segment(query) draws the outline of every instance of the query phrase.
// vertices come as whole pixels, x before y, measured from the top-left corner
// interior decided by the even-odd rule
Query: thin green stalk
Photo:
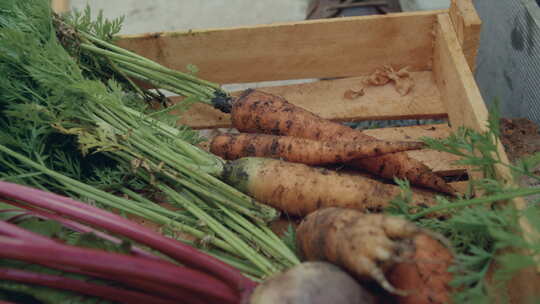
[[[283,265],[283,268],[293,266],[287,259],[283,257],[283,254],[268,242],[268,236],[266,239],[254,234],[253,231],[246,229],[238,224],[232,219],[226,217],[220,220],[227,226],[231,228],[235,232],[247,240],[259,247],[262,252],[266,253],[266,255],[271,256],[278,262]]]
[[[169,136],[174,139],[175,146],[185,152],[187,156],[195,160],[200,163],[223,166],[224,160],[183,140],[178,138],[181,131],[173,127],[163,123],[158,120],[153,119],[142,113],[136,111],[130,108],[124,107],[118,112],[127,114],[138,117],[148,126],[155,126]]]
[[[144,57],[119,47],[96,38],[86,33],[82,33],[83,36],[89,40],[95,43],[118,53],[124,55],[142,60],[149,64],[148,67],[158,70],[158,71],[172,75],[176,77],[183,78],[202,85],[214,88],[218,90],[221,89],[219,85],[206,80],[200,79],[195,76],[175,70],[169,69],[158,64]]]
[[[230,265],[239,270],[243,273],[249,275],[251,279],[253,279],[258,282],[261,282],[266,275],[261,271],[255,268],[251,265],[248,265],[243,261],[224,254],[222,252],[210,250],[198,249],[209,254],[213,256]]]
[[[135,131],[132,135],[132,143],[136,145],[140,150],[155,157],[158,154],[160,161],[166,161],[170,165],[175,164],[174,168],[191,176],[202,182],[210,182],[214,190],[225,191],[226,194],[233,195],[236,203],[230,200],[224,198],[184,179],[180,179],[172,173],[169,173],[162,169],[160,171],[179,183],[200,193],[222,203],[230,206],[240,212],[260,221],[259,217],[253,213],[252,208],[256,207],[255,211],[259,211],[264,213],[265,218],[274,219],[279,213],[274,209],[253,201],[251,198],[233,188],[210,175],[206,174],[201,174],[198,170],[194,170],[185,164],[176,162],[174,158],[162,153],[162,149],[156,147],[149,144],[143,140],[138,140]],[[134,155],[134,159],[143,159],[138,155]],[[154,167],[159,169],[159,166]]]
[[[282,241],[278,237],[274,238],[265,233],[256,226],[251,223],[244,218],[239,215],[232,212],[221,206],[219,206],[222,211],[229,217],[247,231],[255,238],[261,243],[264,244],[268,251],[273,253],[276,257],[281,255],[286,261],[287,259],[288,266],[293,266],[300,263],[298,259]],[[273,232],[271,235],[275,235]]]
[[[213,98],[213,94],[207,92],[203,88],[199,88],[189,83],[183,83],[176,79],[170,76],[161,74],[157,72],[153,71],[146,70],[134,64],[123,62],[117,61],[118,64],[126,69],[144,76],[148,79],[151,79],[160,86],[163,83],[170,87],[177,89],[182,90],[189,93],[188,95],[197,96],[201,97],[205,100]]]
[[[0,144],[0,152],[5,153],[34,168],[54,178],[69,188],[69,190],[78,194],[82,197],[87,197],[109,207],[142,217],[156,223],[170,226],[186,232],[199,238],[203,238],[207,235],[191,227],[178,222],[173,221],[150,210],[143,208],[124,199],[102,191],[75,180],[49,169],[48,168],[33,161],[24,156],[16,153]],[[228,244],[218,239],[213,239],[212,243],[216,246],[224,250],[238,255],[238,252]]]
[[[248,261],[244,259],[240,259],[239,257],[231,255],[225,252],[209,248],[199,248],[199,250],[206,253],[211,255],[236,268],[246,275],[250,275],[250,278],[255,277],[256,281],[260,282],[266,275],[258,269],[252,264]],[[198,244],[190,240],[181,239],[181,241],[185,243],[194,247]]]
[[[165,216],[169,217],[174,220],[179,220],[187,224],[196,225],[197,221],[194,219],[178,212],[177,212],[160,207],[159,209],[154,207],[160,205],[151,201],[139,194],[129,189],[124,187],[124,188],[120,189],[123,193],[135,201],[139,202],[147,206],[152,206],[150,207],[155,208],[154,212],[159,213]]]
[[[197,202],[201,205],[200,199],[188,192],[183,193],[189,195],[191,200],[189,200],[169,187],[164,185],[158,185],[158,188],[171,197],[183,207],[205,223],[222,238],[228,240],[228,243],[234,248],[243,253],[243,257],[249,260],[268,276],[278,270],[267,260],[246,244],[235,234],[231,232],[224,226],[197,206]]]
[[[181,172],[184,172],[200,182],[207,183],[215,190],[222,192],[222,194],[230,199],[234,199],[237,203],[250,210],[254,207],[256,207],[256,211],[267,213],[274,219],[279,213],[274,209],[256,202],[250,197],[239,191],[215,177],[209,174],[201,173],[186,166],[182,163],[175,163],[178,165],[173,167]],[[160,155],[162,156],[161,160],[165,161],[169,160],[168,164],[171,165],[175,162],[174,158],[165,154],[160,147],[153,146],[142,140],[136,142],[141,145],[141,150],[145,145],[146,148],[151,150],[150,155]],[[213,197],[215,199],[222,201],[220,198]],[[222,173],[213,173],[219,176]],[[168,148],[164,147],[162,148],[165,150]]]
[[[164,176],[179,184],[212,200],[214,200],[228,206],[249,217],[256,221],[265,222],[260,216],[265,216],[262,214],[258,214],[251,210],[247,208],[243,207],[236,203],[232,201],[225,199],[221,196],[208,188],[202,186],[183,178],[178,177],[177,174],[172,173],[167,170],[159,169],[159,165],[157,165],[151,161],[147,160],[147,163],[152,171],[155,173],[159,173]],[[131,163],[133,160],[137,160],[143,159],[138,155],[134,155],[129,152],[116,151],[115,154],[125,159],[127,163]]]
[[[33,177],[38,176],[44,174],[40,172],[35,172],[37,173],[29,173],[16,175],[8,176],[4,178],[0,178],[0,180],[7,181],[11,181],[19,179],[26,179],[30,177]]]
[[[124,70],[124,73],[127,75],[141,80],[147,82],[153,86],[156,87],[184,96],[189,97],[196,97],[193,94],[185,91],[180,90],[177,88],[157,81],[151,78],[142,75],[133,71],[129,70]],[[199,96],[200,100],[200,101],[205,103],[210,104],[210,102],[206,100],[205,100]]]
[[[222,171],[222,167],[218,167],[202,166],[186,162],[190,159],[181,156],[181,157],[186,158],[182,161],[180,161],[180,155],[169,150],[168,146],[156,146],[160,143],[154,143],[157,145],[151,145],[148,141],[143,139],[149,137],[140,137],[134,132],[132,136],[133,144],[142,151],[145,151],[154,158],[163,161],[167,164],[173,168],[177,169],[181,172],[187,172],[191,174],[203,176],[210,174],[214,175],[215,174],[220,175]]]
[[[425,216],[429,214],[445,210],[468,207],[470,206],[491,203],[499,201],[509,200],[518,197],[523,197],[538,194],[540,194],[540,188],[528,188],[526,189],[520,189],[498,194],[485,197],[481,197],[461,202],[454,202],[447,204],[443,204],[432,207],[421,211],[411,216],[411,220],[416,220]]]

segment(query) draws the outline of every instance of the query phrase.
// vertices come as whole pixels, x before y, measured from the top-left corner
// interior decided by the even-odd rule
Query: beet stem
[[[178,302],[172,300],[168,300],[160,298],[144,293],[90,283],[74,279],[58,276],[36,273],[14,269],[0,268],[0,279],[39,285],[57,289],[66,290],[102,298],[107,300],[131,303],[173,304]]]
[[[35,206],[53,211],[97,227],[103,228],[115,233],[132,239],[160,251],[186,265],[215,275],[241,292],[246,289],[252,289],[256,284],[243,276],[240,272],[226,264],[189,246],[165,237],[151,230],[116,215],[66,197],[19,185],[4,182],[0,182],[0,194],[15,199],[30,203]]]
[[[128,256],[121,254],[104,252],[96,250],[58,244],[30,244],[25,241],[0,238],[0,257],[19,260],[44,265],[59,264],[70,267],[74,267],[93,272],[113,275],[119,278],[136,278],[151,281],[155,283],[176,286],[219,300],[223,303],[234,303],[239,297],[227,285],[203,273],[169,263]]]

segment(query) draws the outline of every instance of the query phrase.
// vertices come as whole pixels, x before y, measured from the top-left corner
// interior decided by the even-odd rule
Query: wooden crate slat
[[[476,68],[476,59],[479,48],[480,40],[480,34],[482,22],[473,4],[470,0],[452,0],[449,12],[450,17],[453,23],[456,34],[462,47],[462,49],[471,70],[474,72]]]
[[[434,53],[434,63],[433,72],[441,94],[443,102],[448,112],[450,123],[456,129],[460,126],[464,126],[472,128],[479,131],[487,131],[486,123],[488,118],[488,113],[480,93],[473,78],[459,42],[454,30],[448,14],[442,14],[438,16],[438,25],[436,28],[436,35]]]
[[[185,32],[168,32],[121,36],[117,44],[174,69],[186,70],[186,64],[195,64],[200,70],[199,77],[224,84],[294,79],[355,76],[370,72],[384,63],[400,66],[410,65],[414,70],[426,70],[430,68],[433,42],[432,29],[436,21],[437,11],[418,12],[371,16],[339,18],[222,29],[196,30]]]
[[[415,80],[415,88],[406,96],[399,96],[392,84],[376,87],[368,87],[365,91],[365,95],[353,100],[348,100],[343,97],[344,92],[352,88],[358,88],[363,78],[359,77],[332,80],[327,80],[301,84],[260,88],[260,90],[282,96],[290,102],[309,110],[325,118],[337,121],[355,121],[379,119],[439,118],[443,118],[447,115],[431,72],[413,72],[412,76]],[[197,129],[221,127],[230,127],[230,117],[208,106],[200,104],[193,107],[181,115],[180,122]],[[172,99],[179,102],[179,99]],[[240,94],[237,92],[232,95]]]

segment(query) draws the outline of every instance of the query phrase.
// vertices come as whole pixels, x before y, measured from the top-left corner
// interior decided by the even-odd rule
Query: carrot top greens
[[[534,231],[540,231],[540,215],[539,200],[533,196],[540,193],[540,188],[519,187],[517,181],[524,175],[540,181],[540,177],[532,171],[540,165],[540,153],[521,160],[514,164],[510,164],[502,160],[497,150],[499,134],[499,112],[495,107],[491,112],[487,132],[482,133],[466,128],[462,128],[448,138],[439,140],[428,138],[423,139],[429,148],[461,156],[460,164],[471,166],[473,171],[481,172],[483,177],[469,180],[469,193],[453,201],[443,197],[438,197],[438,205],[430,208],[423,208],[409,205],[411,194],[409,184],[405,181],[397,181],[403,189],[402,195],[393,201],[393,205],[388,211],[393,214],[402,216],[422,226],[439,232],[448,237],[457,255],[456,262],[451,270],[454,274],[453,286],[459,288],[454,297],[455,303],[492,303],[493,299],[489,297],[488,288],[493,288],[502,292],[496,294],[497,297],[508,297],[508,289],[506,285],[517,272],[524,269],[538,266],[535,258],[540,252],[540,241],[534,237]],[[506,183],[497,178],[495,166],[508,167],[516,180]],[[515,198],[529,198],[529,204],[518,210],[514,204],[504,202]],[[432,212],[448,213],[449,218],[443,220],[423,217]],[[493,278],[489,282],[487,275],[497,263]],[[482,193],[481,196],[473,198],[471,193]]]
[[[186,127],[176,125],[176,119],[165,110],[156,110],[149,106],[148,99],[155,97],[157,93],[139,89],[123,75],[127,70],[118,71],[115,67],[126,62],[111,63],[107,58],[98,57],[83,51],[83,43],[101,43],[119,31],[120,21],[89,20],[89,11],[70,20],[80,28],[84,42],[76,47],[62,42],[69,41],[57,31],[77,30],[60,21],[51,11],[48,0],[5,0],[0,3],[0,145],[0,180],[23,184],[69,196],[103,208],[134,216],[158,224],[163,233],[197,247],[241,270],[244,274],[260,280],[278,271],[299,263],[293,252],[267,228],[266,223],[280,214],[274,209],[259,203],[217,179],[222,173],[224,161],[196,146],[201,140],[196,132]],[[183,81],[191,82],[188,86],[210,92],[213,86],[192,76],[185,76]],[[179,210],[170,210],[155,202],[167,202]],[[199,95],[183,93],[188,98],[197,99]]]

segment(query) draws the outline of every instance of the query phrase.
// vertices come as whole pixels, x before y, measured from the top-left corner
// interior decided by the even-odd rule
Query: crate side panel
[[[437,11],[405,13],[377,16],[349,17],[235,28],[179,32],[150,33],[141,35],[121,36],[118,45],[133,51],[173,69],[185,70],[188,64],[195,64],[200,70],[198,76],[221,84],[294,79],[355,76],[370,72],[384,64],[391,64],[397,67],[409,66],[415,70],[426,70],[430,68],[433,38],[432,30],[436,20]]]

